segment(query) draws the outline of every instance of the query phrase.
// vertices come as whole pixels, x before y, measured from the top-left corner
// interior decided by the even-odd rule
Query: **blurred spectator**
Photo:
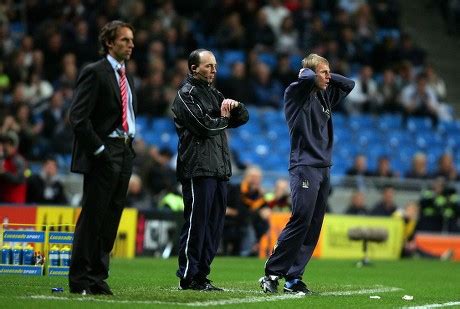
[[[279,80],[281,83],[283,88],[285,88],[291,84],[293,82],[297,80],[297,72],[293,71],[290,64],[290,59],[288,54],[284,53],[283,54],[279,54],[277,60],[277,65],[273,75],[275,79]]]
[[[257,255],[260,238],[266,233],[269,228],[269,224],[268,219],[271,212],[264,197],[264,192],[262,186],[262,170],[256,166],[249,166],[244,173],[244,177],[240,185],[240,191],[241,199],[243,204],[249,212],[250,225],[248,225],[243,237],[241,247],[241,256],[250,256]]]
[[[239,256],[242,248],[241,246],[244,235],[248,233],[248,227],[251,222],[249,214],[249,210],[243,203],[240,188],[240,184],[229,184],[227,196],[227,205],[226,209],[223,233],[222,237],[223,253],[225,255]]]
[[[43,125],[42,136],[50,140],[54,137],[58,124],[64,120],[65,111],[64,106],[64,100],[63,95],[61,91],[55,91],[50,99],[48,108],[44,111],[42,115]]]
[[[14,129],[18,135],[20,140],[19,145],[19,152],[27,159],[36,158],[40,154],[35,153],[35,147],[43,128],[43,122],[35,118],[31,113],[30,108],[27,104],[22,104],[18,106],[15,114],[15,118],[16,124]]]
[[[295,53],[298,51],[298,47],[299,34],[297,30],[294,26],[294,21],[292,15],[287,15],[283,20],[281,24],[280,33],[276,37],[276,46],[275,50],[279,53]]]
[[[434,126],[436,126],[439,118],[440,106],[435,94],[432,89],[428,86],[427,82],[427,78],[425,74],[421,73],[416,77],[416,82],[409,85],[402,89],[401,97],[401,101],[404,108],[405,114],[408,116],[423,116],[430,117]]]
[[[366,65],[361,68],[359,77],[355,80],[355,86],[348,96],[347,98],[347,102],[344,107],[347,109],[348,113],[353,114],[367,112],[377,112],[379,108],[378,104],[378,100],[377,83],[372,79],[373,72],[371,66]]]
[[[399,59],[403,61],[406,60],[411,62],[414,67],[420,67],[425,64],[426,55],[425,51],[418,47],[414,45],[412,38],[409,34],[405,33],[400,38],[401,43]]]
[[[0,63],[0,97],[3,97],[3,93],[9,90],[11,83],[10,77],[8,75],[5,71],[4,63],[1,60]],[[0,101],[0,105],[2,101],[2,99],[1,98]]]
[[[148,169],[146,175],[146,179],[145,183],[148,190],[152,195],[154,202],[158,202],[161,198],[161,197],[169,192],[173,192],[176,191],[177,182],[175,172],[169,165],[173,155],[168,149],[159,149],[155,147],[151,147],[149,150],[149,160],[151,160],[151,165]]]
[[[369,1],[370,5],[371,5],[374,17],[378,26],[382,28],[389,29],[394,28],[399,28],[399,24],[400,12],[399,1],[395,0],[372,0],[374,1]]]
[[[416,230],[419,214],[419,206],[414,202],[408,202],[404,208],[404,212],[400,215],[404,221],[403,250],[402,248],[401,257],[404,258],[408,258],[412,257],[434,259],[447,260],[451,258],[453,253],[453,250],[447,250],[440,255],[435,255],[425,251],[418,246],[415,240]]]
[[[382,80],[378,85],[378,98],[380,107],[382,112],[393,113],[403,113],[403,107],[400,103],[398,99],[399,92],[400,90],[397,84],[395,73],[390,69],[386,68],[383,72],[383,76]]]
[[[387,177],[389,178],[398,176],[398,173],[393,171],[391,167],[391,163],[390,159],[386,156],[381,156],[380,158],[379,156],[377,168],[372,174],[372,176],[377,177]]]
[[[256,71],[251,83],[252,91],[255,96],[254,103],[259,107],[272,107],[276,109],[280,109],[282,107],[284,90],[280,82],[276,79],[271,76],[271,72],[269,66],[262,62],[259,62],[256,67]]]
[[[249,47],[252,48],[254,47],[258,49],[265,50],[271,50],[275,43],[276,38],[274,32],[270,26],[267,22],[267,15],[263,10],[259,10],[257,14],[256,21],[254,25],[249,33]]]
[[[222,92],[225,97],[232,97],[236,100],[245,103],[250,103],[254,101],[253,91],[252,90],[249,79],[247,77],[246,66],[241,62],[237,61],[232,64],[232,70],[231,74],[229,78],[224,80],[217,80],[221,85]]]
[[[347,208],[345,212],[345,214],[352,215],[368,215],[369,213],[366,203],[365,199],[365,195],[364,192],[360,191],[354,191],[351,197],[350,203]]]
[[[460,217],[460,202],[456,190],[447,186],[445,178],[439,177],[433,181],[431,189],[425,190],[422,193],[420,201],[420,218],[416,229],[422,231],[447,232],[457,232],[460,230],[458,220]]]
[[[427,158],[425,154],[421,152],[418,152],[413,156],[412,160],[412,164],[411,169],[407,172],[405,176],[406,178],[419,179],[426,179],[430,178],[427,167]]]
[[[0,136],[0,140],[1,144],[0,149],[0,203],[26,203],[26,190],[27,186],[25,177],[27,166],[25,159],[18,153],[19,137],[15,132],[9,131]]]
[[[243,26],[241,22],[240,16],[237,12],[233,12],[226,17],[224,21],[217,30],[216,39],[218,47],[226,49],[242,49],[246,48],[247,44],[246,35],[246,30]]]
[[[383,189],[382,193],[382,197],[380,201],[376,204],[372,210],[371,209],[370,215],[377,216],[392,216],[393,214],[397,209],[398,208],[394,201],[394,190],[393,186],[389,185],[386,185]]]
[[[155,71],[148,74],[146,81],[140,90],[138,94],[139,99],[138,108],[138,112],[140,115],[157,116],[164,116],[170,108],[170,103],[166,99],[163,74],[161,71]]]
[[[281,0],[268,0],[268,3],[260,9],[266,14],[268,23],[276,35],[279,35],[281,31],[281,26],[284,18],[290,15],[289,10],[285,7],[283,5]]]
[[[290,193],[289,182],[285,179],[278,179],[275,184],[274,191],[265,195],[265,199],[269,208],[273,211],[284,212],[291,212],[292,205],[290,197]]]
[[[425,73],[427,78],[428,84],[433,90],[435,92],[436,96],[439,101],[445,101],[447,96],[447,94],[446,85],[444,81],[437,73],[434,67],[431,63],[430,63],[426,65],[424,69],[424,73]]]
[[[126,201],[127,206],[142,210],[148,210],[152,209],[152,203],[151,199],[149,195],[145,190],[143,186],[143,183],[141,179],[138,175],[133,173],[129,181],[127,194]]]
[[[453,161],[452,155],[449,153],[445,153],[440,156],[440,157],[438,161],[438,165],[437,169],[434,173],[433,177],[441,177],[445,179],[447,181],[455,181],[460,179]]]
[[[372,175],[367,166],[367,158],[366,156],[362,154],[358,154],[355,158],[354,160],[354,164],[351,168],[346,171],[346,174],[350,176],[359,176],[357,175],[364,176],[370,176]]]
[[[27,203],[32,203],[50,205],[67,205],[68,200],[65,194],[63,184],[58,174],[58,166],[56,160],[53,158],[47,158],[44,162],[40,173],[30,176],[27,180]]]

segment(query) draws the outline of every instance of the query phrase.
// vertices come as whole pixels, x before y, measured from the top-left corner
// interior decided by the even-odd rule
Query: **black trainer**
[[[204,283],[203,282],[199,282],[195,280],[191,280],[181,279],[179,285],[179,289],[182,290],[204,290],[206,287]]]
[[[301,294],[302,293],[306,295],[312,293],[308,288],[306,284],[302,281],[298,279],[294,281],[296,282],[290,284],[289,282],[286,282],[283,289],[284,291],[284,293]]]
[[[205,278],[201,280],[201,282],[204,286],[203,292],[204,291],[223,291],[223,289],[215,286],[212,283],[212,281],[206,278]]]
[[[265,293],[276,293],[278,292],[277,287],[278,289],[278,281],[279,277],[271,275],[272,276],[265,276],[259,279],[260,286]]]

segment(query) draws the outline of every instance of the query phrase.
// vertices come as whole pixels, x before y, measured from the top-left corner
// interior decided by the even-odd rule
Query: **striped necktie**
[[[127,80],[125,72],[125,67],[121,67],[121,68],[117,70],[120,76],[119,83],[120,90],[122,102],[122,125],[124,132],[128,132],[127,110],[128,108],[128,91]]]

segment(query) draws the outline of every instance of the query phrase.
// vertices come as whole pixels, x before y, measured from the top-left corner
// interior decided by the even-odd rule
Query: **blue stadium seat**
[[[398,114],[382,114],[377,120],[377,125],[380,130],[386,131],[392,129],[401,129],[402,127],[402,115]]]
[[[266,64],[272,71],[276,69],[277,61],[276,57],[273,53],[263,52],[258,55],[258,60]]]
[[[409,117],[407,120],[407,127],[409,131],[413,132],[428,131],[432,131],[432,122],[430,118],[426,117]]]
[[[222,65],[224,64],[232,66],[231,65],[236,62],[243,62],[243,64],[246,60],[246,55],[244,51],[240,50],[227,50],[222,52]]]
[[[371,115],[367,115],[363,114],[364,115],[351,115],[349,118],[349,122],[351,129],[356,130],[354,131],[363,130],[367,130],[374,129],[375,127],[375,123],[374,119]]]
[[[293,54],[289,56],[289,63],[290,67],[293,71],[297,72],[302,68],[302,64],[303,56],[297,54]]]

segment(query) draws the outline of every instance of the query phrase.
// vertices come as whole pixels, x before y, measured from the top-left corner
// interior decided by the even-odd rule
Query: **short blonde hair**
[[[308,68],[314,71],[316,71],[317,64],[324,63],[328,65],[329,65],[329,63],[327,59],[316,54],[312,53],[313,54],[310,54],[302,60],[302,67],[304,68]]]

